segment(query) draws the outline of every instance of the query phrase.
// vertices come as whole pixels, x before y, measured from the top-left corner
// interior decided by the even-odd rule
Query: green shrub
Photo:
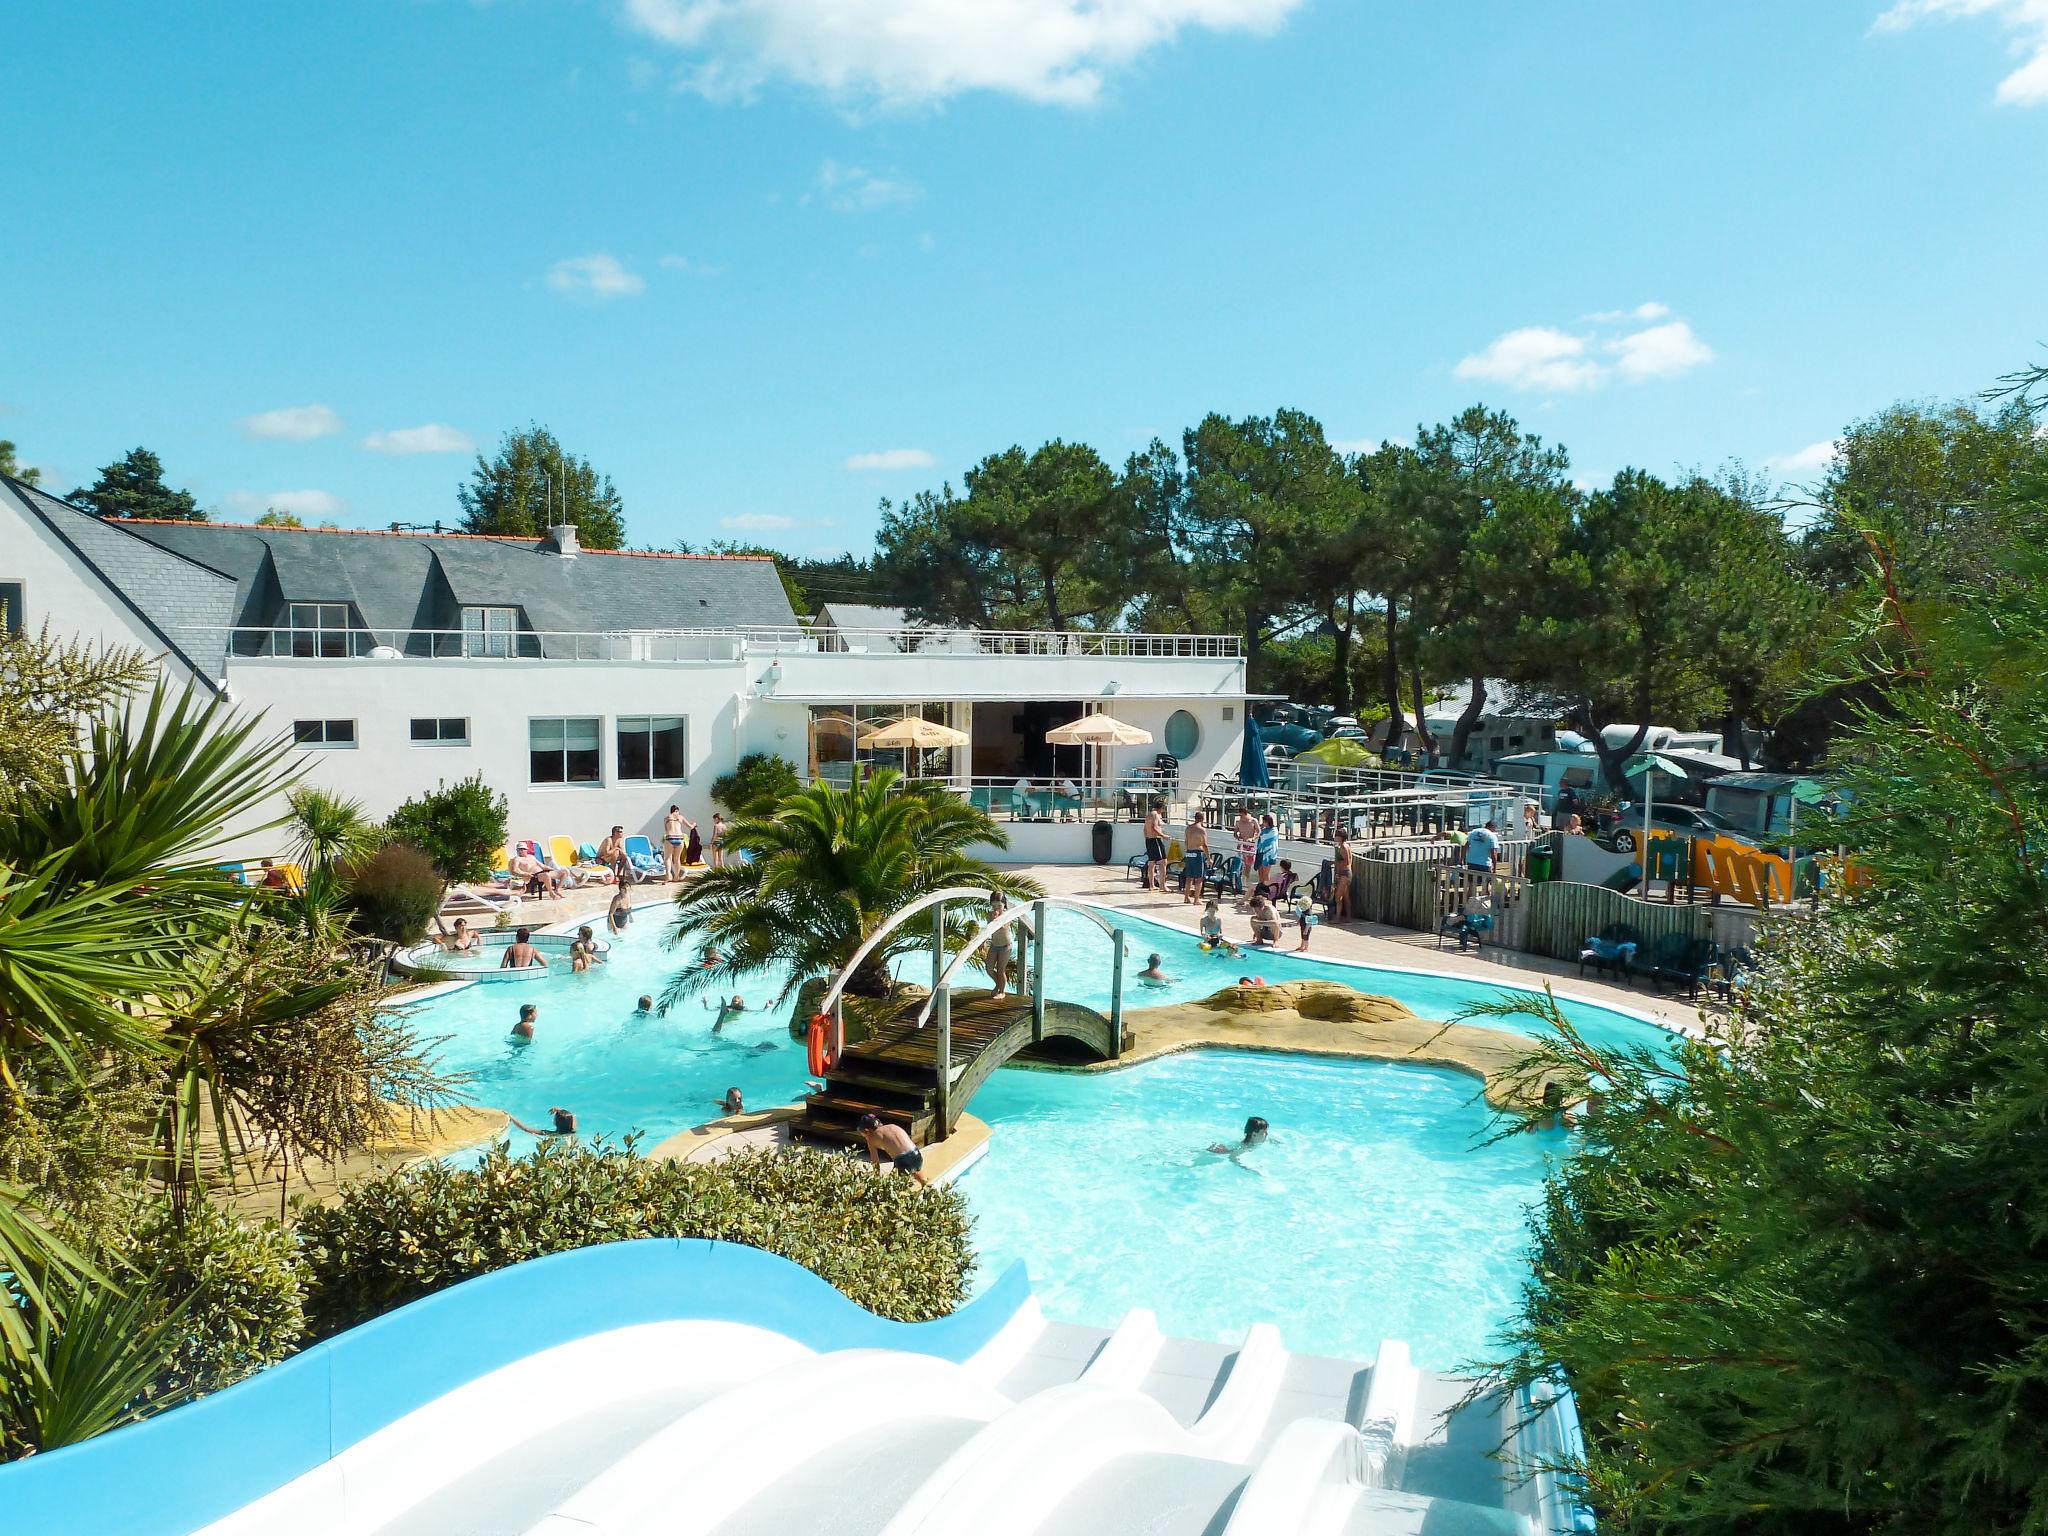
[[[246,1221],[211,1200],[189,1201],[182,1222],[172,1222],[167,1201],[144,1209],[132,1231],[135,1263],[156,1265],[153,1286],[167,1308],[189,1300],[180,1319],[181,1342],[169,1367],[159,1379],[158,1388],[178,1396],[216,1391],[294,1352],[304,1336],[306,1269],[292,1231],[276,1220]]]
[[[491,873],[491,855],[507,841],[508,802],[477,774],[451,785],[445,782],[399,806],[386,821],[388,835],[422,851],[445,880],[452,882],[483,880]]]
[[[735,817],[768,814],[775,802],[800,788],[796,769],[782,757],[769,753],[751,753],[741,758],[732,771],[718,777],[713,783],[711,793],[714,801]]]
[[[973,1263],[965,1201],[953,1188],[920,1189],[909,1178],[876,1178],[850,1160],[813,1153],[744,1152],[711,1165],[651,1162],[602,1144],[548,1144],[518,1159],[499,1143],[474,1170],[427,1163],[346,1186],[337,1204],[303,1210],[297,1227],[313,1277],[308,1310],[317,1332],[332,1333],[468,1278],[534,1257],[607,1241],[658,1236],[724,1239],[764,1249],[802,1264],[875,1313],[903,1320],[925,1320],[949,1313],[962,1302]]]
[[[393,842],[345,868],[342,907],[352,915],[360,932],[401,947],[419,942],[439,907],[444,887],[443,879],[425,853],[404,843]]]

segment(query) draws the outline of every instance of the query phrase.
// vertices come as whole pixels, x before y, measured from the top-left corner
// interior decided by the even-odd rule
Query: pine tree
[[[171,489],[165,482],[162,462],[156,454],[138,446],[117,461],[104,467],[93,487],[74,489],[69,499],[85,506],[104,518],[153,519],[202,522],[208,517],[188,491]]]
[[[625,544],[622,500],[608,477],[599,475],[587,460],[567,453],[550,430],[534,424],[525,430],[507,433],[494,458],[479,455],[468,483],[457,491],[462,513],[461,525],[466,532],[538,538],[548,526],[566,522],[576,524],[579,544],[592,549],[618,549]]]

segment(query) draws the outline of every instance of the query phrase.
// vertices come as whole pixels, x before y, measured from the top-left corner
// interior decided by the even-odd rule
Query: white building
[[[1085,771],[1078,750],[1047,747],[1045,732],[1094,708],[1151,731],[1154,745],[1115,750],[1093,766],[1111,787],[1158,765],[1162,752],[1182,794],[1238,767],[1244,704],[1244,662],[1235,636],[1002,633],[834,623],[828,636],[798,622],[769,559],[579,550],[572,527],[540,539],[106,521],[17,482],[0,480],[0,600],[10,623],[148,651],[173,679],[225,695],[295,737],[306,781],[351,795],[377,816],[437,782],[478,774],[508,797],[511,836],[597,841],[612,824],[654,835],[669,804],[707,821],[712,781],[748,752],[773,752],[810,777],[850,774],[857,732],[913,710],[969,733],[971,746],[925,755],[920,771],[986,794],[1028,773],[1040,783]],[[1085,827],[1026,823],[1012,829],[1014,858],[1086,858]],[[873,760],[901,766],[902,753],[881,752]]]

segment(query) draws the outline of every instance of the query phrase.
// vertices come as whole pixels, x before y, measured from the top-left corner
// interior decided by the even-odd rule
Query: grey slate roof
[[[226,626],[234,622],[237,588],[231,579],[139,535],[137,525],[106,521],[25,484],[0,477],[0,497],[11,501],[23,515],[41,521],[92,571],[116,601],[130,610],[189,671],[215,689],[225,679]]]
[[[366,628],[380,632],[459,629],[464,605],[519,607],[530,631],[559,632],[795,626],[796,618],[771,560],[751,558],[683,556],[585,550],[566,560],[540,539],[267,528],[245,524],[125,523],[139,537],[231,576],[236,584],[235,625],[268,628],[285,623],[285,604],[295,601],[348,602]]]
[[[818,617],[841,629],[904,629],[912,626],[905,610],[901,608],[849,603],[827,603],[820,608]]]

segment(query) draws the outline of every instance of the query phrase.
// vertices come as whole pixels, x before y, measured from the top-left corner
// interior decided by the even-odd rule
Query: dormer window
[[[515,654],[519,610],[513,607],[465,606],[462,611],[464,648],[463,654],[468,657],[484,657],[507,658]]]
[[[348,604],[342,603],[293,602],[288,605],[287,619],[290,654],[295,657],[343,657],[351,654],[351,630]]]

